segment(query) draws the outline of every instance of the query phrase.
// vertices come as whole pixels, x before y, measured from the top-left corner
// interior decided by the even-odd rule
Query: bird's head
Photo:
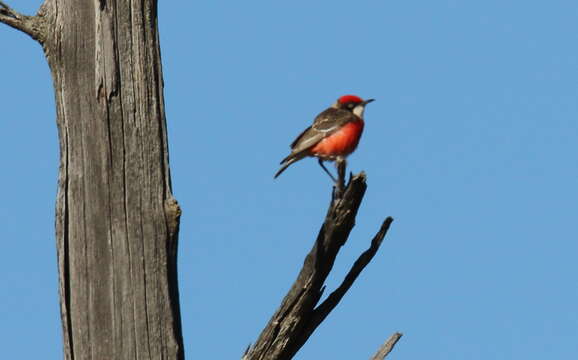
[[[375,100],[373,99],[364,100],[356,95],[345,95],[340,97],[332,107],[349,111],[361,118],[363,117],[364,109],[366,105]]]

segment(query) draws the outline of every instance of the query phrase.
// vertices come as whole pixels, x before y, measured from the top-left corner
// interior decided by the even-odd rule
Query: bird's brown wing
[[[313,125],[309,127],[305,130],[295,139],[291,145],[292,151],[292,155],[303,152],[316,144],[324,138],[332,134],[348,122],[355,119],[355,115],[346,110],[331,108],[329,108],[318,115],[315,119]]]
[[[282,166],[274,176],[276,178],[289,166],[293,163],[309,155],[308,150],[326,137],[334,133],[347,123],[356,119],[354,114],[346,110],[329,108],[318,115],[311,126],[304,130],[291,144],[291,153],[280,162]]]

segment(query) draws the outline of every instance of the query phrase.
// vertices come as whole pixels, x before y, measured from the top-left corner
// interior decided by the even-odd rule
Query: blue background
[[[578,1],[332,1],[160,2],[159,15],[174,192],[183,209],[179,261],[182,312],[186,352],[188,359],[236,359],[254,341],[290,286],[314,240],[329,203],[331,184],[313,159],[301,160],[275,181],[271,178],[292,139],[341,94],[352,93],[377,99],[366,110],[366,131],[357,152],[348,159],[351,171],[367,171],[369,186],[353,232],[338,261],[327,290],[335,288],[359,253],[365,249],[385,216],[396,218],[381,250],[340,304],[297,355],[297,359],[367,359],[393,331],[405,333],[391,359],[571,359],[578,353],[578,157]],[[0,158],[2,162],[0,218],[0,334],[3,359],[60,359],[62,351],[58,303],[54,219],[58,152],[52,84],[40,46],[15,30],[0,25]],[[21,12],[34,13],[41,1],[11,1]]]

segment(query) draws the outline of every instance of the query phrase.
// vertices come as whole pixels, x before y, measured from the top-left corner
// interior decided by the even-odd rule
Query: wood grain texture
[[[22,16],[0,0],[0,21],[26,33],[42,44],[51,70],[55,91],[60,150],[60,163],[56,215],[56,228],[60,297],[65,359],[184,359],[177,276],[177,247],[181,210],[171,192],[161,64],[157,24],[156,0],[46,0],[36,16]],[[361,272],[377,252],[393,220],[387,217],[366,251],[360,255],[340,285],[320,304],[326,281],[339,251],[347,240],[366,189],[365,174],[355,175],[345,187],[345,161],[338,161],[339,178],[323,225],[297,279],[254,345],[248,348],[242,359],[291,359],[320,324],[339,303]]]
[[[401,338],[404,335],[396,331],[396,333],[392,334],[389,339],[384,342],[380,347],[376,353],[370,360],[383,360],[392,351],[396,344]]]
[[[39,11],[50,30],[42,40],[54,81],[60,144],[60,163],[56,218],[57,243],[65,359],[183,359],[183,353],[177,280],[177,240],[180,210],[171,193],[161,67],[157,26],[156,1],[104,0],[87,1],[47,0]]]
[[[249,347],[243,357],[244,360],[282,360],[291,359],[305,343],[314,331],[326,317],[337,305],[363,269],[371,260],[377,251],[393,219],[388,217],[373,240],[370,248],[361,255],[352,267],[340,286],[319,304],[320,300],[325,289],[325,281],[331,271],[339,250],[345,243],[355,223],[355,218],[367,187],[365,174],[362,173],[352,177],[342,193],[337,185],[326,217],[312,249],[306,257],[300,273],[275,313],[271,318],[254,345]],[[343,168],[340,172],[345,173]]]

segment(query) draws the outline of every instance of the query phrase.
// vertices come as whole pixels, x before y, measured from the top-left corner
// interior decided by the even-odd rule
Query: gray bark
[[[331,202],[326,216],[313,247],[305,259],[302,269],[281,304],[262,331],[256,342],[246,350],[242,360],[287,360],[292,358],[306,342],[316,329],[339,303],[363,270],[369,263],[377,252],[393,220],[391,217],[386,218],[378,232],[372,240],[369,248],[359,256],[339,286],[322,301],[320,301],[325,290],[325,282],[331,271],[340,249],[345,244],[354,225],[356,216],[366,190],[366,178],[364,173],[353,176],[344,188],[345,162],[340,162],[338,166],[339,179],[336,184]]]
[[[35,17],[23,16],[0,2],[0,21],[25,32],[42,44],[52,73],[56,99],[60,149],[60,163],[56,215],[56,230],[60,287],[60,297],[65,359],[183,359],[183,352],[177,280],[177,243],[180,209],[171,192],[156,7],[155,0],[96,0],[92,1],[46,0]]]
[[[56,99],[60,149],[60,163],[56,215],[56,228],[61,312],[65,359],[184,359],[177,279],[177,246],[180,210],[171,190],[156,7],[155,0],[46,0],[36,16],[23,16],[0,1],[0,21],[26,33],[42,44],[52,73]],[[393,219],[388,216],[366,251],[360,255],[339,287],[320,303],[327,279],[340,249],[347,240],[366,189],[365,174],[355,175],[345,187],[345,162],[338,164],[339,178],[325,221],[297,279],[254,345],[247,349],[243,359],[291,359],[319,325],[339,303],[361,272],[376,254]],[[401,335],[397,334],[380,348],[374,359],[383,358],[389,353]]]
[[[392,334],[389,339],[384,342],[380,347],[376,353],[370,360],[382,360],[392,351],[396,344],[401,338],[403,336],[401,333],[395,332],[397,333]]]

